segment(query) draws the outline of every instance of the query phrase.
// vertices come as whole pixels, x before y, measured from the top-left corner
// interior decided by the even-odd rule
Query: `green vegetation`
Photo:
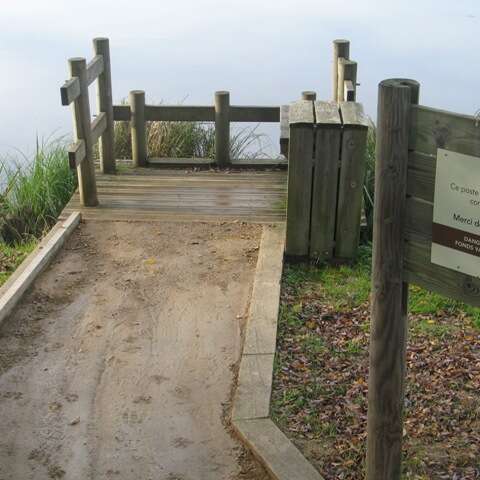
[[[355,480],[364,476],[370,318],[371,244],[361,246],[356,264],[339,266],[303,264],[286,265],[284,269],[271,406],[272,418],[297,445],[327,480],[339,478]],[[427,291],[417,286],[410,286],[409,305],[409,340],[407,350],[407,366],[403,479],[445,478],[465,478],[478,467],[480,446],[469,432],[477,432],[480,419],[480,379],[475,361],[480,344],[480,309]]]
[[[23,156],[23,165],[10,159],[5,159],[0,165],[0,176],[2,183],[2,192],[0,196],[0,284],[2,284],[15,269],[34,248],[38,240],[55,222],[62,209],[69,200],[76,187],[76,176],[69,168],[64,139],[37,144],[36,152],[32,161]]]
[[[161,121],[159,122],[147,122],[146,132],[148,156],[154,158],[215,158],[215,128],[213,124],[198,122],[173,122]],[[268,138],[263,134],[257,132],[257,127],[238,128],[230,137],[230,157],[234,159],[241,158],[252,159],[265,157],[265,148]],[[131,158],[130,122],[115,122],[115,142],[116,158],[124,159]]]

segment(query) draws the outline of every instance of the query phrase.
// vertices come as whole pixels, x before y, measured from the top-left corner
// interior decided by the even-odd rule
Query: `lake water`
[[[297,99],[303,90],[316,90],[319,99],[331,99],[332,39],[345,37],[351,41],[351,59],[358,61],[359,101],[363,103],[368,114],[375,118],[378,82],[383,79],[397,76],[413,78],[421,82],[421,104],[473,115],[480,107],[478,88],[480,81],[480,0],[423,0],[403,2],[384,0],[329,1],[319,0],[274,0],[232,2],[211,0],[181,0],[160,2],[156,0],[114,1],[18,0],[11,2],[2,1],[0,17],[0,46],[2,107],[0,121],[0,156],[11,154],[20,149],[28,155],[32,153],[37,133],[41,137],[71,133],[71,114],[69,108],[60,106],[59,87],[67,77],[67,57],[92,56],[91,39],[96,36],[108,36],[111,43],[114,101],[118,102],[134,89],[145,89],[148,100],[170,103],[212,104],[214,90],[230,90],[232,104],[278,105]],[[272,138],[273,152],[278,151],[278,125],[261,127]]]

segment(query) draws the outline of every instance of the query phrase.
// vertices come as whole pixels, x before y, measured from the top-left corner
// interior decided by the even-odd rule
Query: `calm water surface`
[[[91,39],[96,36],[108,36],[111,41],[114,101],[118,102],[133,89],[146,89],[148,100],[172,103],[211,104],[214,90],[231,90],[231,103],[276,105],[296,99],[302,90],[316,90],[320,99],[331,99],[331,41],[336,38],[351,39],[351,57],[359,63],[359,99],[371,116],[375,117],[378,81],[397,76],[414,78],[422,83],[421,103],[473,115],[480,107],[478,88],[480,77],[480,2],[476,0],[423,0],[401,2],[370,0],[343,1],[307,0],[286,1],[276,0],[252,1],[177,0],[173,1],[143,0],[82,0],[18,0],[14,2],[3,0],[0,10],[0,48],[2,105],[0,120],[0,156],[12,154],[17,148],[31,155],[37,134],[41,137],[71,133],[71,112],[60,104],[59,87],[67,77],[67,57],[76,56],[91,57]],[[278,126],[261,128],[272,138],[272,153],[278,150]]]

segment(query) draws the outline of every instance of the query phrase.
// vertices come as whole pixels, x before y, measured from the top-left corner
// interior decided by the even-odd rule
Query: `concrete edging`
[[[28,256],[0,289],[0,325],[16,306],[24,294],[38,276],[49,263],[78,225],[81,219],[81,214],[78,212],[74,212],[64,221],[57,222],[48,234],[44,237],[36,248]]]
[[[241,359],[237,387],[232,408],[232,425],[240,438],[265,467],[274,480],[323,480],[322,477],[293,444],[269,418],[269,412],[272,384],[280,295],[281,280],[285,245],[285,223],[264,227],[261,240],[246,330],[244,348]]]

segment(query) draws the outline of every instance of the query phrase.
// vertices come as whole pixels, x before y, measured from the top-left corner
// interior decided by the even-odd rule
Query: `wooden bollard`
[[[105,131],[100,138],[100,168],[103,173],[115,173],[116,169],[115,160],[114,135],[114,123],[113,110],[112,87],[111,76],[110,53],[109,42],[108,38],[95,38],[93,41],[94,51],[96,55],[102,55],[103,59],[104,67],[103,73],[99,75],[97,83],[97,111],[106,113],[107,126]]]
[[[343,39],[338,39],[333,41],[333,101],[338,101],[338,85],[339,81],[338,76],[338,59],[341,58],[350,59],[350,41]]]
[[[72,78],[77,77],[79,81],[80,89],[80,94],[73,103],[74,130],[75,140],[83,140],[85,143],[85,160],[77,167],[80,199],[81,206],[93,207],[98,205],[98,201],[95,174],[95,169],[93,159],[93,150],[91,128],[90,106],[89,102],[87,74],[86,62],[85,58],[71,58],[69,61],[69,69]]]
[[[392,79],[381,82],[379,86],[375,184],[374,226],[373,230],[372,301],[368,403],[367,472],[367,480],[399,480],[401,476],[401,460],[403,429],[403,413],[406,360],[408,285],[402,281],[404,254],[404,226],[406,203],[409,126],[411,104],[418,102],[419,85],[416,81]]]
[[[131,112],[131,132],[132,154],[133,165],[136,167],[141,167],[146,166],[147,157],[146,140],[145,106],[145,92],[140,90],[130,91],[129,97],[129,101]]]
[[[230,101],[230,95],[228,91],[217,91],[215,94],[215,158],[217,166],[222,167],[228,166],[231,162],[230,155],[230,121],[229,117]]]
[[[316,99],[316,92],[312,91],[303,91],[302,94],[302,100],[306,100],[315,101]]]
[[[342,58],[340,58],[338,62],[338,84],[337,101],[339,102],[346,101],[345,94],[345,81],[349,80],[352,81],[353,86],[356,91],[357,75],[357,62],[352,61]],[[355,101],[355,98],[352,100]]]

